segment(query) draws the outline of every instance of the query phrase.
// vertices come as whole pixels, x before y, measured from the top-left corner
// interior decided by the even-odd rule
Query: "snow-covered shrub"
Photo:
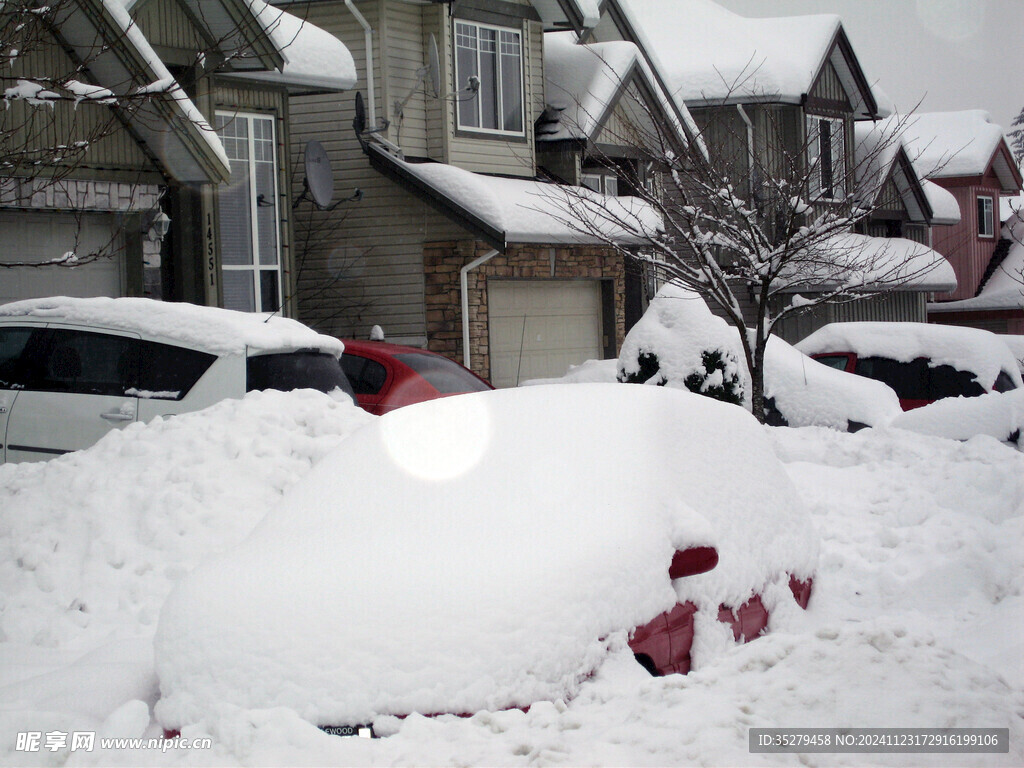
[[[750,388],[741,346],[734,330],[722,319],[714,315],[700,296],[690,290],[666,283],[658,293],[643,316],[627,334],[620,352],[617,374],[618,382],[651,384],[681,388],[733,404],[746,405],[750,398]]]

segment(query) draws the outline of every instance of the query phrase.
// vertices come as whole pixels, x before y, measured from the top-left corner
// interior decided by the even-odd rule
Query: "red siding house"
[[[1018,195],[1022,188],[1022,178],[1000,126],[994,124],[986,112],[977,110],[916,115],[908,134],[911,151],[920,172],[951,193],[961,208],[960,224],[933,228],[932,246],[950,261],[956,271],[958,286],[954,292],[939,295],[929,306],[928,321],[982,328],[1001,333],[1024,333],[1024,297],[1001,291],[999,300],[986,296],[986,289],[999,271],[1011,249],[1012,241],[1001,231],[1000,198]]]

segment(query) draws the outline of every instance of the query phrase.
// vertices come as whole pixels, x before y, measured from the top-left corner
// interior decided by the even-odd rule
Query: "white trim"
[[[995,200],[993,195],[977,195],[975,208],[977,212],[977,236],[986,239],[995,239],[996,235],[995,228]],[[987,208],[986,217],[988,225],[987,231],[983,231],[983,219],[981,209],[980,211],[982,201],[987,201]]]

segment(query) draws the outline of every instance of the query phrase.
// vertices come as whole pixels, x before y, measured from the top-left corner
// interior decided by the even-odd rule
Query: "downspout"
[[[754,143],[754,135],[752,123],[744,109],[743,105],[738,103],[736,106],[739,114],[746,126],[747,148],[749,164],[748,179],[748,186],[750,194],[753,196],[755,192],[754,187],[754,168],[755,164]]]
[[[366,58],[367,84],[367,93],[369,105],[369,128],[376,128],[375,99],[373,57],[372,28],[355,6],[352,0],[345,0],[345,5],[351,12],[364,31]]]
[[[468,369],[472,370],[470,350],[470,341],[468,283],[468,273],[488,261],[499,253],[497,249],[493,249],[467,264],[460,269],[460,281],[463,345],[463,365]]]

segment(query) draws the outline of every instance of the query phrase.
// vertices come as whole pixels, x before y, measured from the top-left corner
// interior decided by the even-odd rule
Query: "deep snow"
[[[822,556],[809,610],[785,617],[787,629],[736,647],[685,677],[650,678],[624,653],[613,659],[570,701],[469,717],[383,719],[376,726],[389,737],[373,741],[327,736],[286,709],[251,711],[229,707],[184,735],[213,737],[212,751],[75,752],[75,765],[393,765],[681,765],[1021,765],[1024,761],[1024,668],[1020,630],[1024,623],[1024,455],[984,435],[960,442],[890,429],[847,434],[824,428],[765,429],[822,535]],[[193,564],[243,538],[267,510],[352,430],[371,418],[317,393],[256,393],[199,413],[113,433],[91,449],[46,463],[0,467],[0,732],[0,764],[62,764],[69,752],[13,752],[17,731],[91,730],[120,735],[160,735],[150,712],[156,693],[150,650],[154,616],[163,595]],[[752,726],[1008,726],[1012,749],[1005,755],[748,755],[746,730]]]

